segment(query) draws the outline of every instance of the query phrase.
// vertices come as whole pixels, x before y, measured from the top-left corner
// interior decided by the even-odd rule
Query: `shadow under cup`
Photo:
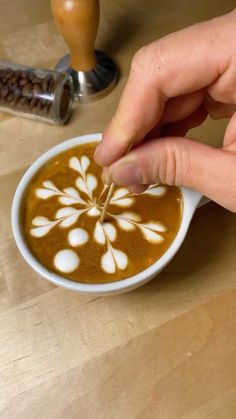
[[[86,266],[82,269],[83,281],[78,276],[75,280],[72,273],[67,272],[64,262],[58,257],[60,269],[54,269],[41,261],[39,257],[35,257],[35,251],[31,249],[23,228],[26,211],[26,197],[32,184],[36,181],[36,187],[41,190],[48,189],[42,186],[43,182],[38,175],[45,172],[45,167],[49,168],[51,163],[57,161],[58,155],[62,153],[70,163],[70,168],[73,172],[73,186],[64,185],[63,191],[74,188],[76,194],[85,201],[86,193],[83,189],[83,182],[77,179],[93,174],[89,172],[92,166],[92,152],[87,156],[90,144],[100,140],[102,134],[93,134],[72,139],[58,145],[44,154],[27,170],[20,183],[15,194],[12,207],[12,227],[17,246],[27,263],[39,274],[55,284],[81,293],[106,295],[124,292],[137,287],[148,281],[164,268],[178,250],[184,238],[196,206],[200,199],[200,195],[181,187],[182,200],[179,204],[180,214],[179,224],[174,237],[163,254],[143,269],[133,274],[127,267],[126,259],[123,255],[127,253],[119,241],[118,232],[122,231],[126,244],[133,248],[139,237],[147,236],[156,241],[155,247],[161,246],[157,239],[168,233],[163,229],[163,223],[158,220],[158,207],[154,210],[157,214],[156,219],[142,221],[147,209],[145,208],[141,218],[139,212],[135,210],[134,196],[120,187],[115,191],[118,200],[113,203],[113,214],[102,231],[96,231],[100,212],[90,216],[90,229],[84,229],[86,213],[95,211],[95,206],[88,208],[85,213],[80,215],[79,224],[69,225],[68,218],[64,222],[63,234],[70,238],[70,246],[65,246],[70,252],[66,254],[69,258],[77,253],[83,265],[83,256],[86,252],[86,243],[78,244],[81,240],[85,242],[88,237],[97,236],[98,241],[97,245],[99,249],[97,262],[95,252],[91,258],[88,266],[95,262],[95,266],[103,265],[108,266],[115,253],[115,265],[121,273],[120,277],[114,276],[113,272],[105,272],[106,281],[102,280],[102,276],[97,280],[98,275],[94,275],[94,281],[86,282]],[[60,204],[56,209],[57,218],[52,221],[58,223],[58,214],[62,215],[74,208],[80,211],[78,202],[66,201],[65,195]],[[37,221],[32,224],[32,230],[36,230],[36,235],[33,239],[37,241],[37,227],[41,236],[44,218],[48,218],[51,224],[51,217],[45,217],[45,213],[41,214],[32,213]],[[73,151],[78,146],[83,147],[83,156],[87,157],[81,165],[81,155],[74,156]],[[52,196],[58,201],[61,197],[58,192]],[[147,198],[155,200],[155,191]],[[103,185],[97,185],[100,195],[102,191]],[[87,171],[80,173],[83,164]],[[95,186],[90,176],[91,185]],[[119,200],[124,202],[117,206]],[[137,235],[131,237],[135,230]],[[128,207],[124,205],[125,199]],[[137,255],[133,253],[134,260]],[[49,182],[53,183],[51,177]],[[60,190],[57,183],[56,188]],[[67,204],[62,206],[62,202]]]

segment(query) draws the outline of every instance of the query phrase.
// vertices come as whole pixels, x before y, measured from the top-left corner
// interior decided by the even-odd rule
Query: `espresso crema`
[[[88,283],[97,283],[110,282],[124,279],[144,270],[152,264],[164,254],[174,239],[180,226],[182,214],[182,196],[179,188],[159,185],[151,186],[144,194],[136,195],[131,193],[127,187],[116,187],[113,194],[109,207],[106,221],[102,224],[98,222],[108,191],[108,186],[103,183],[101,175],[103,171],[95,162],[92,157],[97,143],[90,143],[81,145],[61,153],[51,160],[39,171],[30,184],[25,195],[22,211],[22,226],[26,240],[31,251],[38,260],[49,269],[71,280]]]

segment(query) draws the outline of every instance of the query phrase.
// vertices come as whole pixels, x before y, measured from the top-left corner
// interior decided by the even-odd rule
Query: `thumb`
[[[185,186],[198,191],[231,211],[236,212],[236,153],[225,149],[215,149],[209,146],[190,139],[168,137],[150,141],[139,146],[107,168],[105,170],[104,177],[107,182],[112,181],[119,185],[148,185],[158,183],[179,186]]]

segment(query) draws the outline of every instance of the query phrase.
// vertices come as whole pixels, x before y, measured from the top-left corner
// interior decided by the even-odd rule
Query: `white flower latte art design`
[[[78,176],[75,181],[74,185],[70,185],[62,190],[58,189],[53,182],[49,180],[43,181],[42,186],[35,191],[37,198],[41,200],[47,200],[56,196],[61,206],[55,213],[54,219],[50,219],[44,216],[37,216],[32,219],[32,227],[29,233],[35,238],[41,238],[47,235],[56,226],[62,229],[67,229],[67,244],[66,248],[59,251],[55,254],[53,262],[56,269],[64,273],[72,272],[76,270],[80,264],[82,252],[82,248],[91,238],[104,249],[101,259],[101,268],[105,273],[112,274],[119,270],[125,270],[129,262],[128,254],[115,247],[114,243],[119,235],[119,231],[126,231],[127,234],[135,229],[139,229],[144,239],[150,243],[157,244],[163,242],[165,239],[162,234],[166,232],[166,228],[163,223],[156,221],[150,221],[143,224],[140,215],[129,209],[135,202],[135,195],[129,192],[129,188],[121,187],[114,191],[109,209],[109,222],[100,223],[96,221],[92,236],[83,228],[73,227],[78,221],[82,213],[91,218],[95,217],[99,218],[104,204],[107,188],[105,185],[99,197],[95,194],[98,184],[98,180],[96,176],[88,172],[91,162],[87,155],[83,155],[81,158],[71,157],[69,161],[69,168],[77,172]],[[166,187],[162,186],[153,186],[143,193],[151,195],[160,196],[166,194]],[[121,208],[119,214],[113,214],[111,209],[113,206]],[[78,250],[81,249],[81,256]]]

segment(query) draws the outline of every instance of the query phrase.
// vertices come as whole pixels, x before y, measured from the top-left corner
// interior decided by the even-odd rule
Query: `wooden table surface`
[[[126,79],[132,55],[141,46],[167,33],[201,20],[226,12],[235,6],[235,0],[198,0],[198,2],[158,0],[119,0],[115,2],[101,0],[101,19],[97,46],[111,54],[118,62],[121,70],[120,79],[116,89],[106,98],[94,104],[77,106],[69,124],[64,127],[57,127],[0,114],[0,385],[0,419],[150,419],[236,419],[236,291],[235,287],[236,265],[236,218],[233,214],[212,203],[197,210],[184,245],[165,271],[145,286],[128,294],[107,298],[92,298],[57,288],[41,278],[28,267],[20,255],[13,240],[10,225],[10,211],[13,194],[20,179],[28,166],[42,153],[56,144],[77,135],[101,131],[113,114]],[[0,57],[11,61],[52,68],[67,48],[52,21],[49,0],[0,0]],[[208,121],[193,134],[213,145],[221,145],[226,121]]]

